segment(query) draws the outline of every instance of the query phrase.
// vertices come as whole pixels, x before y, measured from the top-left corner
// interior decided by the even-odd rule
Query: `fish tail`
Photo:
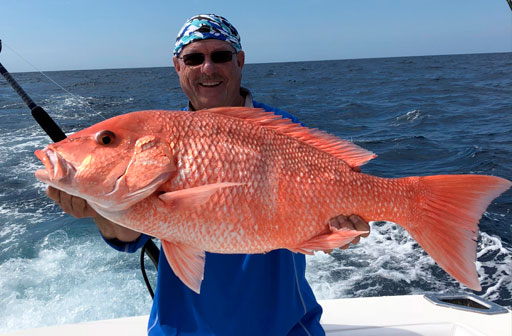
[[[512,186],[511,182],[500,177],[477,175],[438,175],[432,176],[405,178],[414,180],[418,187],[412,211],[416,213],[414,221],[408,221],[404,226],[412,236],[437,263],[441,267],[456,279],[473,290],[481,290],[475,265],[478,223],[483,213],[492,200]]]

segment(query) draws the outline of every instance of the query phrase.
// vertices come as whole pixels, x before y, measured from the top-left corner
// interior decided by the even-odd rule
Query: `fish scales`
[[[345,162],[325,154],[315,160],[308,160],[314,153],[315,149],[308,145],[261,127],[247,127],[242,120],[232,119],[228,124],[217,121],[221,116],[211,115],[208,119],[180,113],[180,118],[190,120],[176,125],[168,124],[170,134],[179,134],[179,126],[188,125],[185,137],[177,136],[171,141],[176,144],[177,177],[169,182],[169,186],[164,185],[163,189],[178,190],[225,181],[246,183],[239,187],[227,188],[218,192],[206,203],[197,208],[187,209],[179,214],[162,214],[165,218],[176,216],[175,223],[188,223],[177,230],[168,231],[172,225],[162,225],[158,231],[150,234],[164,238],[170,236],[181,242],[192,243],[203,237],[201,248],[212,252],[235,253],[256,253],[277,248],[296,245],[298,241],[307,240],[327,228],[327,219],[344,210],[336,205],[346,197],[339,192],[340,185],[334,180],[331,184],[332,190],[322,185],[326,178],[334,178],[340,165],[349,175],[352,171]],[[290,193],[295,183],[303,183],[306,187]],[[338,196],[336,200],[331,196],[337,192]],[[338,174],[337,180],[342,180],[343,176]],[[143,221],[153,220],[150,216]],[[141,222],[139,218],[132,222]]]
[[[193,290],[199,293],[204,269],[204,252],[227,253],[261,253],[280,248],[310,254],[316,251],[328,251],[346,244],[365,232],[339,229],[329,225],[329,220],[338,215],[357,214],[367,221],[388,220],[401,225],[444,270],[472,289],[480,289],[474,263],[476,259],[476,234],[480,217],[489,203],[512,185],[510,181],[493,176],[473,175],[444,175],[388,179],[356,172],[358,167],[376,156],[349,142],[319,131],[306,128],[268,112],[246,108],[220,108],[195,112],[141,111],[119,116],[102,122],[36,152],[47,169],[36,171],[36,178],[69,193],[86,199],[96,211],[109,220],[137,231],[159,238],[170,265],[178,277]]]

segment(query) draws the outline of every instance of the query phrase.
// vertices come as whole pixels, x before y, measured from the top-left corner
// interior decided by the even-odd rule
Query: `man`
[[[319,322],[322,310],[305,278],[305,256],[282,249],[255,255],[227,255],[207,253],[204,276],[200,295],[196,294],[183,284],[172,271],[162,250],[160,254],[157,287],[148,326],[148,335],[321,335],[325,333]],[[254,101],[249,91],[241,87],[242,70],[245,60],[238,32],[226,19],[212,14],[195,16],[187,21],[178,35],[175,46],[173,61],[182,88],[189,99],[188,110],[196,110],[226,106],[242,106],[262,108],[284,116],[298,122],[294,117],[283,111]],[[134,252],[150,238],[111,222],[99,216],[82,200],[49,187],[47,192],[49,197],[56,201],[64,211],[78,217],[93,217],[107,243],[121,251]],[[332,219],[330,225],[368,231],[369,225],[357,216],[346,217],[341,215]],[[359,238],[352,242],[357,243]]]

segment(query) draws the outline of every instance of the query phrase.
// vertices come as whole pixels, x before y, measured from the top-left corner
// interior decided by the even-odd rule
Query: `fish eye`
[[[95,138],[96,142],[101,145],[108,145],[114,142],[115,138],[115,134],[111,131],[107,130],[104,130],[97,133],[96,132]]]

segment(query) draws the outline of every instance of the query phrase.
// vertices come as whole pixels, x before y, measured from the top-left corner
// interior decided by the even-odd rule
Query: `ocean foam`
[[[58,230],[47,235],[34,246],[37,255],[33,258],[13,258],[0,265],[0,306],[5,307],[0,315],[0,332],[10,331],[59,324],[147,314],[151,306],[151,298],[147,292],[138,269],[138,254],[128,254],[120,253],[107,246],[99,236],[93,237],[70,238],[65,231]],[[155,277],[154,271],[150,276]]]
[[[512,249],[504,247],[502,242],[499,237],[492,236],[485,233],[481,233],[478,247],[477,260],[477,268],[484,292],[482,296],[490,301],[506,300],[510,301],[512,298]]]
[[[314,256],[307,256],[307,277],[318,299],[330,299],[348,297],[418,294],[430,291],[442,293],[452,291],[473,292],[459,283],[436,265],[432,258],[427,255],[410,236],[407,232],[396,225],[388,222],[371,223],[372,229],[369,237],[361,240],[359,244],[346,250],[335,250],[331,256],[318,251]],[[512,249],[503,247],[501,240],[497,237],[492,237],[484,232],[480,234],[478,246],[478,259],[476,264],[483,290],[482,296],[492,301],[502,302],[510,299],[512,291]]]

